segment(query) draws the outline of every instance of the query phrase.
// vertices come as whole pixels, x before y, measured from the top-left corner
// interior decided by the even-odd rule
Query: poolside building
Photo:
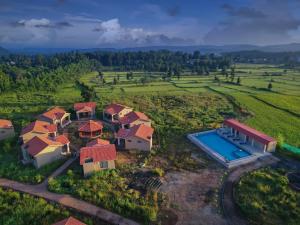
[[[33,137],[43,135],[41,136],[49,137],[53,137],[57,136],[57,127],[55,124],[51,124],[47,122],[38,120],[29,124],[23,128],[19,137],[20,137],[20,139],[21,143],[25,143],[32,139]]]
[[[103,120],[105,120],[109,122],[114,122],[112,123],[118,122],[119,119],[123,117],[130,112],[133,111],[133,108],[119,104],[118,104],[112,103],[114,104],[111,104],[106,107],[105,108],[103,112]]]
[[[227,137],[239,142],[240,144],[251,147],[255,150],[263,153],[268,152],[274,152],[276,148],[277,142],[275,139],[242,123],[234,119],[227,119],[223,122],[222,129],[223,127],[223,131],[222,133],[227,135]]]
[[[9,120],[4,119],[0,119],[0,140],[3,140],[14,136],[15,134],[14,128],[12,122]]]
[[[124,129],[128,129],[134,126],[135,125],[143,124],[148,126],[151,127],[151,121],[144,113],[135,111],[131,111],[123,117],[119,119],[120,127]]]
[[[64,109],[57,107],[55,107],[40,115],[38,118],[40,120],[51,123],[51,124],[55,124],[60,127],[63,128],[69,124],[71,123],[70,117],[70,113],[67,113]]]
[[[68,217],[70,218],[67,218],[58,222],[57,222],[51,225],[85,225],[87,224],[83,223],[80,221],[72,217]]]
[[[96,102],[83,102],[79,103],[75,103],[74,105],[74,109],[76,112],[77,119],[80,120],[94,119],[95,118]]]
[[[88,120],[90,121],[85,122],[78,128],[79,136],[82,138],[95,138],[99,137],[102,133],[103,125],[100,121]]]
[[[34,137],[26,143],[21,146],[21,147],[23,158],[22,162],[25,164],[31,163],[37,168],[39,168],[45,165],[62,158],[62,157],[70,152],[69,144],[70,144],[68,138],[63,135],[59,135],[59,136],[53,138],[41,136],[36,136]]]
[[[117,156],[115,144],[106,144],[104,145],[96,145],[89,147],[84,147],[80,149],[80,165],[82,165],[83,169],[84,176],[87,176],[91,174],[96,171],[104,170],[105,169],[114,169],[115,167],[115,161]]]
[[[148,126],[143,124],[138,124],[140,125],[135,125],[129,129],[125,129],[121,128],[116,134],[117,143],[116,143],[118,148],[121,149],[126,149],[131,150],[129,149],[135,150],[150,151],[152,147],[152,137],[154,130],[154,129]]]

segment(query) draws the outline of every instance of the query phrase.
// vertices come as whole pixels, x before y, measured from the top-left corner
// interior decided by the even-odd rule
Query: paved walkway
[[[233,190],[234,186],[240,179],[242,175],[248,172],[277,163],[279,160],[275,157],[271,155],[260,159],[255,161],[255,162],[240,166],[232,170],[227,177],[223,185],[221,193],[221,205],[223,209],[223,213],[229,225],[243,225],[247,224],[247,220],[246,222],[243,218],[242,219],[239,213],[240,212],[234,201],[233,194]]]
[[[58,194],[47,191],[44,185],[32,185],[24,184],[14,181],[0,178],[0,186],[7,188],[10,188],[17,191],[30,194],[31,195],[43,198],[49,201],[52,201],[86,214],[92,216],[96,217],[107,222],[118,225],[138,225],[138,223],[129,219],[127,219],[119,215],[81,200],[75,198],[65,194]]]

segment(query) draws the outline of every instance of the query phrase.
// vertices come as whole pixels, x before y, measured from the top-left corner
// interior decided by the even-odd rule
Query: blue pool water
[[[209,133],[200,134],[196,136],[195,136],[197,140],[211,149],[226,159],[230,161],[241,158],[251,155],[251,154],[239,148],[235,145],[220,136],[215,132],[211,132]]]

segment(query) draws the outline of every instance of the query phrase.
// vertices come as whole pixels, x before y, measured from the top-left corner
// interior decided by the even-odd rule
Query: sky
[[[158,46],[219,45],[244,44],[265,45],[280,44],[300,42],[300,0],[105,0],[0,0],[0,46],[12,48],[27,47],[62,48],[91,48],[108,47],[118,48],[125,47]]]

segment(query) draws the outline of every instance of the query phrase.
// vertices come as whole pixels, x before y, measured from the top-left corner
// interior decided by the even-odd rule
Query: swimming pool
[[[225,160],[232,161],[234,160],[243,158],[252,155],[249,153],[239,148],[238,147],[227,140],[220,136],[214,131],[212,132],[208,132],[200,133],[194,136],[196,139],[211,150],[223,157]]]

